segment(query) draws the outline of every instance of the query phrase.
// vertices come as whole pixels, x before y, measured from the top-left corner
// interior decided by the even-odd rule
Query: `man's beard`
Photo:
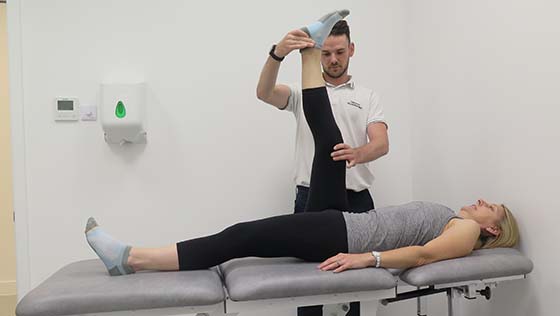
[[[337,79],[343,76],[346,72],[348,68],[349,64],[350,63],[347,63],[345,68],[339,73],[341,74],[336,75],[332,73],[328,70],[328,66],[327,68],[324,68],[324,72],[330,77],[334,79]]]

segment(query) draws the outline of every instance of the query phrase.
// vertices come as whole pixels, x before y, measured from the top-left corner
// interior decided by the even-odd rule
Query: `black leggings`
[[[328,95],[325,87],[317,88],[303,90],[303,108],[306,119],[312,133],[315,145],[315,151],[312,166],[308,198],[305,211],[321,211],[326,209],[349,210],[349,205],[346,190],[346,161],[334,161],[331,156],[335,145],[343,142],[342,135],[335,121]]]
[[[345,180],[346,165],[345,161],[334,162],[330,155],[335,145],[343,142],[341,134],[335,122],[326,88],[303,89],[303,105],[304,113],[315,142],[315,152],[312,168],[309,195],[306,208],[309,212],[271,217],[260,220],[236,224],[227,228],[218,234],[184,241],[177,243],[177,248],[180,270],[192,270],[209,268],[232,259],[252,256],[261,257],[294,257],[309,261],[319,262],[339,253],[348,251],[346,226],[341,210],[348,210]]]

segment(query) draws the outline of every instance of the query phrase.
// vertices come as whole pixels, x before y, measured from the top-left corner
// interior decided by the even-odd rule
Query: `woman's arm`
[[[412,246],[381,252],[381,267],[388,268],[398,268],[402,269],[426,264],[447,259],[460,257],[468,255],[473,250],[480,233],[480,227],[476,222],[469,220],[456,220],[452,225],[439,236],[423,246]],[[335,272],[340,272],[349,269],[362,268],[376,265],[375,258],[369,253],[362,254],[339,254],[328,259],[319,265],[319,268],[323,270],[332,270]]]

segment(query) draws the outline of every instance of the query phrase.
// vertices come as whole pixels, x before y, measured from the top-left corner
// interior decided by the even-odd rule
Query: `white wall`
[[[560,22],[556,14],[560,11],[560,3],[556,1],[433,1],[410,1],[408,9],[408,45],[411,86],[413,165],[413,195],[415,199],[434,200],[444,202],[456,208],[482,197],[507,204],[516,215],[521,227],[521,250],[534,260],[535,267],[527,282],[516,282],[502,286],[494,292],[493,302],[489,304],[480,300],[467,304],[469,308],[465,315],[557,315],[560,306],[557,295],[560,291],[560,278],[556,277],[560,258],[557,242],[560,238],[558,223],[560,219],[558,196],[560,141],[560,103],[558,98],[560,70]]]
[[[18,275],[20,296],[67,262],[93,257],[81,236],[85,219],[92,214],[117,237],[141,245],[157,245],[212,232],[237,221],[290,212],[293,196],[291,177],[294,129],[293,118],[257,101],[253,90],[269,47],[286,33],[341,5],[336,1],[285,1],[278,6],[256,1],[217,2],[154,1],[53,1],[25,0],[9,2],[11,99],[14,137],[14,203],[18,218]],[[376,179],[373,192],[378,206],[419,199],[440,201],[456,208],[479,197],[505,202],[518,215],[522,234],[521,250],[534,260],[535,268],[528,281],[506,284],[496,291],[491,305],[480,300],[468,303],[468,314],[519,315],[551,315],[560,307],[554,295],[560,290],[560,281],[554,277],[559,258],[555,246],[545,247],[560,237],[555,225],[560,219],[557,198],[560,127],[556,121],[560,114],[557,94],[560,23],[556,17],[560,4],[553,1],[355,1],[347,3],[357,52],[350,69],[359,82],[380,91],[390,125],[391,154],[375,163]],[[116,149],[104,143],[99,122],[53,123],[51,112],[53,97],[63,95],[77,96],[83,104],[97,104],[98,85],[104,80],[145,81],[149,84],[148,145]],[[299,57],[293,53],[283,64],[279,81],[299,81]],[[401,303],[380,309],[380,315],[411,314],[411,303]],[[442,297],[434,297],[432,311],[444,313]]]
[[[255,96],[257,79],[271,44],[281,39],[286,32],[313,21],[326,12],[340,7],[340,1],[283,1],[281,5],[260,1],[127,1],[24,0],[9,2],[11,103],[13,111],[15,208],[17,213],[18,259],[18,292],[20,296],[62,266],[72,261],[95,257],[82,236],[86,218],[93,216],[118,238],[138,246],[155,246],[214,232],[234,222],[291,212],[294,197],[292,175],[295,124],[291,114],[280,112],[258,101]],[[408,96],[406,79],[404,10],[402,1],[355,1],[344,4],[351,10],[349,21],[358,50],[351,63],[351,72],[360,84],[376,89],[381,95],[390,126],[391,154],[375,164],[376,178],[373,191],[378,206],[409,201],[412,196]],[[52,114],[53,98],[57,96],[76,96],[83,105],[97,105],[100,84],[104,81],[138,82],[142,80],[148,83],[148,145],[122,148],[107,146],[99,122],[55,123]],[[283,62],[279,82],[296,82],[300,81],[299,56],[295,52]]]

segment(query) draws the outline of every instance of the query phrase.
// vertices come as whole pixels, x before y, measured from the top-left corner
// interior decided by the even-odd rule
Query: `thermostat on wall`
[[[79,118],[79,106],[78,99],[76,98],[63,97],[59,97],[55,99],[55,121],[77,121]]]

